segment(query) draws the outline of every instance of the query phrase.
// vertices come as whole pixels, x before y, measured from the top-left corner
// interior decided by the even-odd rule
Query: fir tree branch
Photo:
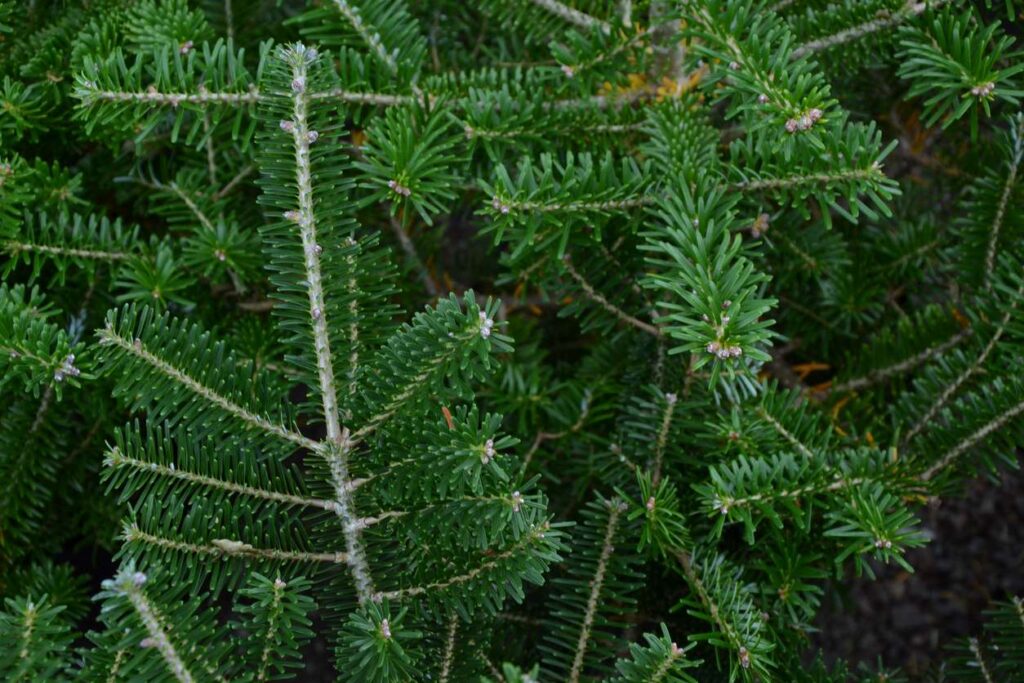
[[[57,256],[104,261],[119,261],[131,258],[132,254],[123,252],[68,248],[42,244],[21,242],[14,240],[9,240],[2,243],[3,250],[9,253],[13,256],[20,252],[33,252]]]
[[[762,493],[740,498],[719,497],[714,500],[713,508],[726,515],[731,510],[757,504],[763,502],[784,499],[798,499],[805,496],[837,491],[858,486],[875,480],[867,477],[855,477],[850,479],[837,479],[826,484],[812,484],[796,489],[776,491],[770,493]]]
[[[672,420],[676,405],[678,400],[676,394],[665,394],[666,404],[663,413],[661,424],[655,445],[655,451],[654,462],[652,470],[652,486],[656,489],[661,480],[662,472],[663,457]]]
[[[633,317],[610,302],[587,281],[575,268],[572,264],[570,253],[566,253],[563,259],[563,265],[566,270],[589,298],[621,321],[654,336],[661,336],[661,331],[657,327]]]
[[[868,169],[851,169],[837,173],[797,174],[763,180],[742,181],[729,185],[727,189],[742,191],[756,192],[766,190],[775,190],[812,185],[824,185],[837,182],[865,180],[883,180],[887,179],[879,164],[875,162]]]
[[[115,102],[144,103],[175,108],[183,104],[221,106],[244,106],[256,104],[263,101],[264,97],[256,86],[252,85],[247,92],[215,92],[202,89],[196,93],[180,92],[161,92],[153,88],[143,91],[115,91],[90,88],[85,99]]]
[[[374,593],[372,598],[376,603],[385,600],[401,600],[422,595],[436,591],[440,591],[469,582],[489,570],[499,565],[501,561],[513,556],[519,551],[528,547],[543,536],[551,526],[546,522],[533,527],[528,534],[524,534],[513,546],[504,551],[488,556],[488,561],[479,564],[466,573],[428,584],[402,589]]]
[[[264,645],[261,652],[260,665],[255,677],[255,681],[267,681],[270,674],[269,668],[271,652],[275,649],[276,644],[272,636],[276,627],[276,621],[280,617],[282,596],[286,584],[280,579],[276,579],[272,586],[273,595],[267,618],[267,627],[264,637]]]
[[[114,345],[127,354],[142,361],[200,398],[232,415],[255,429],[288,441],[300,447],[315,451],[321,450],[321,444],[264,417],[255,414],[218,393],[215,389],[206,386],[187,373],[155,355],[140,341],[127,339],[118,334],[108,320],[108,325],[98,332],[101,345]]]
[[[106,679],[106,683],[116,683],[120,669],[126,654],[126,650],[120,648],[116,650],[113,663],[112,663]]]
[[[358,9],[345,0],[332,0],[333,5],[381,62],[386,65],[391,74],[398,75],[398,64],[394,56],[386,49],[381,40],[379,32],[375,31],[365,23]]]
[[[154,473],[162,477],[184,481],[195,485],[261,500],[282,503],[290,505],[335,511],[337,506],[334,501],[314,498],[310,498],[263,489],[195,473],[176,467],[149,462],[126,456],[115,446],[108,451],[104,459],[104,465],[113,468],[127,467],[143,472]]]
[[[508,199],[501,200],[502,205],[512,211],[518,211],[544,213],[577,213],[598,212],[619,211],[653,205],[656,201],[654,197],[643,195],[620,200],[615,200],[588,202],[551,203],[531,202],[524,202]]]
[[[929,481],[958,458],[980,441],[984,439],[1024,412],[1024,400],[1022,400],[961,441],[942,455],[935,463],[921,474],[920,479],[925,482]]]
[[[693,0],[683,3],[693,9],[692,15],[701,28],[722,44],[731,63],[735,63],[737,68],[747,70],[758,90],[766,99],[766,103],[770,103],[781,110],[792,110],[791,94],[774,83],[774,74],[764,72],[753,64],[756,60],[746,53],[743,47],[732,33],[719,25],[711,15],[707,7],[694,7]]]
[[[948,402],[964,383],[981,370],[983,365],[1003,335],[1013,313],[1024,295],[1024,287],[1020,287],[1009,303],[1008,307],[990,339],[976,359],[948,385],[938,397],[932,403],[924,414],[905,435],[902,440],[904,446],[922,431]]]
[[[248,164],[241,169],[226,185],[212,196],[215,201],[222,199],[229,194],[244,180],[250,175],[257,170],[256,164]]]
[[[127,525],[122,536],[126,543],[137,543],[188,554],[218,558],[237,557],[280,562],[294,562],[346,564],[349,558],[343,553],[317,553],[266,548],[257,548],[250,544],[231,539],[215,539],[209,544],[195,544],[147,533],[134,524]]]
[[[451,672],[455,654],[456,636],[458,624],[458,619],[457,615],[453,613],[450,617],[447,632],[447,636],[442,658],[442,666],[439,679],[439,683],[449,683]]]
[[[968,641],[969,645],[969,649],[977,666],[979,671],[984,679],[985,683],[994,683],[994,679],[987,663],[985,659],[984,654],[977,638],[970,638]]]
[[[568,677],[569,683],[578,683],[582,674],[585,655],[590,641],[591,631],[597,610],[609,560],[614,550],[614,539],[620,516],[627,506],[623,501],[615,499],[607,502],[609,510],[608,521],[594,575],[589,585],[589,592],[572,663]]]
[[[444,351],[439,353],[422,364],[423,370],[417,375],[397,394],[391,397],[387,404],[378,412],[364,421],[363,426],[351,434],[350,441],[353,446],[360,443],[397,412],[405,402],[414,396],[419,388],[432,377],[434,370],[452,357],[460,342],[464,342],[474,339],[480,335],[485,321],[481,319],[469,325],[466,331],[459,335],[442,340]]]
[[[349,305],[349,322],[347,331],[349,352],[349,363],[346,390],[349,396],[356,396],[358,388],[358,381],[360,365],[360,330],[359,299],[357,295],[359,291],[359,283],[356,274],[356,257],[355,253],[350,253],[347,257],[348,271],[350,275],[346,284],[350,298]],[[350,420],[352,416],[350,407],[345,412],[345,419]]]
[[[340,87],[310,94],[310,100],[336,100],[347,103],[381,106],[402,106],[422,103],[426,101],[432,107],[438,99],[435,95],[424,95],[420,97],[408,95],[400,95],[371,92],[361,92],[346,90]]]
[[[844,29],[834,34],[805,43],[797,47],[791,54],[791,58],[795,59],[850,42],[857,40],[873,33],[894,27],[923,13],[929,9],[937,9],[951,0],[933,0],[918,2],[907,0],[902,8],[895,12],[888,15],[875,18],[858,25]]]
[[[683,571],[684,575],[696,594],[700,602],[708,612],[714,625],[723,633],[732,648],[739,652],[746,652],[741,639],[728,621],[722,618],[721,611],[707,590],[701,578],[693,566],[691,554],[679,549],[676,553],[676,559]]]
[[[1016,184],[1019,166],[1024,155],[1024,117],[1018,117],[1016,133],[1012,138],[1013,142],[1013,149],[1009,164],[1008,172],[989,234],[985,258],[985,268],[983,278],[983,284],[986,291],[991,290],[991,277],[995,268],[997,245],[1010,197]]]
[[[814,459],[814,453],[802,442],[798,439],[788,430],[772,415],[762,406],[758,406],[756,410],[757,414],[768,423],[776,432],[797,449],[801,454],[809,459]]]
[[[189,195],[181,189],[177,182],[171,182],[167,187],[177,196],[196,217],[204,228],[212,232],[215,231],[214,225],[210,220]],[[159,183],[155,183],[157,188],[164,187]]]
[[[944,353],[957,345],[972,334],[971,329],[967,328],[958,332],[944,342],[928,348],[911,357],[890,366],[871,371],[865,376],[852,379],[831,387],[831,393],[843,393],[863,389],[887,380],[898,375],[912,370],[931,359]]]
[[[606,22],[562,3],[557,0],[530,0],[533,4],[562,19],[578,27],[588,30],[597,28],[607,35],[611,32],[611,26]]]
[[[173,644],[169,635],[170,627],[164,625],[164,620],[157,608],[150,602],[142,588],[148,578],[140,572],[122,572],[115,580],[108,583],[116,592],[127,597],[149,636],[149,643],[159,651],[171,675],[180,683],[194,683],[197,679],[193,675]],[[217,676],[222,682],[224,678]]]

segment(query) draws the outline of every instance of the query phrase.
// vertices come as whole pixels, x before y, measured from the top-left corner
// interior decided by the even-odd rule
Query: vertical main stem
[[[335,512],[341,525],[346,544],[348,563],[360,604],[367,604],[373,593],[373,584],[353,504],[347,458],[352,446],[349,429],[341,426],[319,257],[320,249],[317,243],[311,168],[310,145],[316,142],[319,132],[310,129],[308,117],[307,68],[316,58],[315,53],[299,45],[290,51],[290,63],[292,68],[293,118],[289,127],[294,139],[298,201],[297,217],[301,236],[317,369],[328,442],[319,449],[327,461],[335,497]]]
[[[328,441],[341,445],[342,437],[330,343],[316,231],[311,171],[310,149],[311,141],[318,134],[309,128],[307,109],[307,97],[305,89],[307,65],[304,55],[299,55],[292,64],[293,86],[293,130],[296,164],[296,181],[298,196],[298,218],[308,285],[308,294],[318,376]]]

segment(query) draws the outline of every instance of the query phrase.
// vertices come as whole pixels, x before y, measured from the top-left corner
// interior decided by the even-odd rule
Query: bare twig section
[[[210,134],[211,123],[209,114],[206,110],[203,114],[203,123],[206,140],[205,145],[207,156],[207,163],[210,182],[217,183],[217,168],[216,157],[213,140]]]
[[[390,225],[403,251],[416,270],[428,293],[433,299],[441,295],[442,290],[421,259],[413,242],[407,231],[397,217],[390,216]]]
[[[235,33],[233,11],[232,0],[224,0],[224,9],[226,29],[226,35],[229,40],[233,40]]]
[[[757,494],[741,498],[715,497],[713,508],[726,514],[733,509],[748,506],[769,500],[788,499],[797,499],[806,495],[837,491],[858,486],[873,480],[866,477],[857,477],[849,479],[840,478],[824,485],[810,485],[799,488],[774,492],[766,494]]]
[[[179,198],[196,217],[204,228],[210,231],[216,231],[212,222],[199,207],[190,195],[183,190],[176,182],[171,182],[167,187]],[[163,186],[157,183],[157,187],[163,187]]]
[[[361,530],[354,512],[352,498],[353,483],[348,472],[347,456],[349,444],[347,427],[343,436],[343,445],[335,446],[326,456],[337,505],[335,511],[341,524],[346,543],[347,554],[346,558],[355,586],[360,605],[364,605],[373,598],[373,583],[360,534]]]
[[[678,34],[679,20],[667,21],[675,12],[674,4],[663,0],[652,0],[648,11],[650,44],[654,57],[652,61],[650,73],[654,82],[660,82],[666,77],[676,83],[677,95],[681,93],[687,80],[683,75],[686,49]]]
[[[591,404],[591,392],[589,388],[584,391],[584,396],[581,402],[581,409],[579,417],[574,424],[567,429],[559,432],[538,432],[532,444],[524,456],[521,470],[525,471],[528,467],[537,451],[544,442],[551,440],[557,440],[576,432],[580,431],[589,415]]]
[[[38,610],[34,602],[29,601],[27,608],[22,614],[23,618],[21,623],[20,634],[21,646],[18,656],[21,660],[27,660],[33,647],[33,639],[36,628],[36,624],[39,614]]]
[[[610,302],[606,297],[596,290],[572,264],[571,256],[567,253],[563,260],[563,266],[584,292],[588,298],[596,303],[621,321],[656,337],[662,334],[660,329],[653,325],[640,320],[630,315]]]
[[[532,202],[519,202],[512,200],[501,200],[502,205],[512,210],[529,212],[546,213],[564,212],[569,213],[618,211],[652,205],[656,201],[654,197],[643,195],[620,200],[612,200],[593,202],[546,203]]]
[[[340,88],[336,88],[329,90],[310,94],[310,98],[314,100],[324,99],[335,100],[348,103],[381,106],[399,106],[421,103],[425,100],[432,105],[436,101],[436,97],[429,95],[418,97],[410,95],[404,95],[351,91]]]
[[[594,576],[589,585],[589,593],[572,664],[568,678],[569,683],[578,683],[583,669],[585,656],[589,643],[594,620],[602,591],[609,561],[614,551],[614,538],[622,512],[626,509],[626,505],[621,501],[616,499],[608,502],[609,515],[601,550],[595,570]]]
[[[120,648],[115,651],[114,659],[108,672],[106,683],[116,683],[119,679],[118,677],[126,655],[128,651]]]
[[[231,192],[245,179],[254,172],[257,168],[255,164],[248,164],[240,170],[238,174],[229,181],[223,188],[213,195],[213,200],[219,200],[226,196]]]

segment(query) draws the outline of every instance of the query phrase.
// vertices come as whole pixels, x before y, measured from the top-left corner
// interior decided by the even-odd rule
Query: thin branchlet
[[[129,468],[139,472],[156,474],[164,478],[177,480],[200,487],[251,498],[301,507],[317,508],[332,511],[336,509],[336,503],[331,500],[312,498],[270,490],[195,473],[176,466],[173,467],[126,456],[119,448],[115,447],[108,451],[104,461],[105,466],[111,468]]]
[[[763,406],[759,406],[756,410],[757,414],[770,425],[773,429],[796,449],[800,454],[809,459],[813,459],[814,455],[813,451],[797,438],[769,412]]]
[[[270,607],[268,611],[267,626],[264,636],[264,645],[261,652],[260,664],[255,677],[255,681],[265,681],[269,679],[270,671],[270,657],[275,645],[273,637],[274,632],[277,627],[277,622],[281,615],[281,603],[286,583],[280,579],[276,579],[272,585],[273,595]]]
[[[317,452],[322,447],[319,443],[265,417],[254,413],[221,394],[216,389],[207,386],[184,370],[159,357],[148,349],[144,343],[122,337],[110,325],[99,332],[100,343],[113,345],[159,372],[197,396],[235,417],[254,429],[288,441],[297,446]]]
[[[389,591],[378,592],[373,595],[373,601],[379,601],[386,600],[399,601],[429,593],[439,593],[447,589],[470,582],[498,565],[504,560],[527,548],[544,537],[549,528],[549,524],[545,522],[531,529],[529,533],[525,534],[511,547],[504,551],[488,556],[488,560],[479,564],[468,572],[428,584]]]
[[[626,507],[622,501],[616,499],[608,502],[608,519],[600,552],[593,577],[589,584],[589,591],[568,677],[569,683],[578,683],[583,670],[585,657],[590,642],[593,625],[604,584],[609,562],[614,551],[614,541],[620,518]]]
[[[190,555],[224,558],[233,557],[286,563],[297,562],[314,563],[345,564],[349,561],[345,553],[327,553],[291,551],[269,548],[259,548],[247,543],[233,539],[222,538],[213,540],[207,544],[192,543],[164,537],[146,532],[135,525],[130,525],[124,530],[123,539],[130,544],[139,544]]]
[[[179,652],[171,638],[170,629],[160,611],[151,602],[142,588],[148,578],[140,572],[131,573],[125,572],[107,584],[113,589],[126,597],[137,615],[148,635],[147,644],[157,650],[162,657],[171,676],[180,683],[191,683],[198,680]],[[217,680],[224,680],[223,677],[217,676]]]
[[[1000,429],[1008,423],[1024,413],[1024,399],[1022,401],[1008,408],[983,426],[966,437],[940,456],[935,463],[921,474],[920,479],[925,482],[929,481],[952,464],[960,457],[980,442]]]
[[[923,13],[929,9],[935,9],[950,2],[950,0],[931,0],[927,2],[916,2],[912,0],[908,0],[900,9],[885,16],[880,16],[854,26],[849,27],[827,36],[804,43],[792,51],[791,58],[795,59],[855,41],[878,32],[891,29]],[[791,4],[793,0],[784,0],[775,7]]]
[[[959,331],[943,342],[927,348],[917,354],[892,365],[874,370],[861,377],[855,378],[835,385],[830,388],[833,393],[842,393],[864,389],[878,384],[915,369],[921,365],[955,347],[972,334],[971,328],[966,328]]]
[[[990,230],[985,257],[983,283],[986,290],[990,290],[992,285],[992,275],[995,269],[997,246],[1011,196],[1016,185],[1019,167],[1024,155],[1024,115],[1018,121],[1013,138],[1013,152],[1008,165],[1007,173]]]
[[[529,0],[536,6],[580,28],[588,30],[598,29],[606,34],[611,33],[611,26],[606,22],[556,0]]]

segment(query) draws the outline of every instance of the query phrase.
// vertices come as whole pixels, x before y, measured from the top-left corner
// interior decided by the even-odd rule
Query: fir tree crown
[[[817,658],[810,640],[827,590],[894,565],[913,573],[913,551],[933,540],[920,521],[922,507],[962,493],[964,482],[1016,467],[1024,435],[1024,124],[1024,58],[1015,44],[1024,6],[1014,0],[310,0],[0,0],[0,462],[0,678],[12,681],[250,681],[331,679],[361,682],[827,682],[901,680],[889,661],[863,668]],[[1024,665],[1024,602],[999,594],[976,637],[948,644],[940,680],[1013,681]]]

